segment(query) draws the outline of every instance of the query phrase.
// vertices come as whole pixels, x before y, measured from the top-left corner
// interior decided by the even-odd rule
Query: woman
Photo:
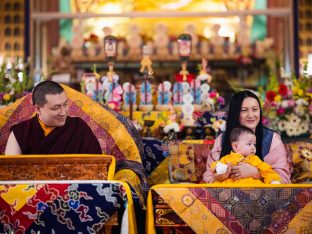
[[[281,177],[283,183],[290,183],[290,168],[287,159],[287,153],[283,143],[279,135],[275,132],[262,126],[262,113],[259,100],[255,94],[250,91],[247,90],[236,93],[232,98],[229,108],[225,132],[216,138],[213,148],[207,161],[207,170],[204,174],[203,179],[205,182],[210,183],[217,181],[222,181],[223,179],[222,175],[219,175],[210,169],[213,162],[230,153],[232,149],[229,139],[229,135],[232,129],[241,125],[252,129],[255,133],[257,139],[256,144],[256,154],[265,162],[271,165],[274,171],[276,171]],[[231,179],[240,179],[250,177],[257,179],[261,179],[260,174],[257,168],[246,163],[241,162],[237,166],[229,167]]]

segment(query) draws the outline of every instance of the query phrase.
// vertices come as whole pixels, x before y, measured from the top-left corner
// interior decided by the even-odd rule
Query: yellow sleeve
[[[263,162],[258,156],[254,155],[249,155],[247,159],[248,160],[243,161],[246,162],[255,167],[257,167],[260,171],[260,168],[258,168],[260,166]]]
[[[216,164],[221,161],[214,161],[211,165],[211,169],[215,169],[216,168]]]
[[[269,184],[274,180],[281,182],[281,178],[278,173],[274,171],[270,165],[260,160],[258,156],[254,155],[249,158],[248,162],[252,165],[258,168],[260,172],[260,174],[263,179],[265,184]]]

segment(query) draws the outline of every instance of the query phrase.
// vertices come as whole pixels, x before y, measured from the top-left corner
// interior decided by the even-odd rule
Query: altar
[[[98,140],[104,154],[98,155],[19,155],[0,158],[0,233],[37,233],[41,232],[72,233],[201,233],[310,233],[312,216],[312,163],[311,159],[312,115],[312,57],[308,59],[311,40],[309,34],[311,14],[309,1],[220,0],[214,1],[201,0],[151,1],[145,0],[127,1],[111,0],[105,1],[79,0],[57,1],[42,0],[38,1],[6,0],[0,4],[0,30],[3,34],[0,43],[0,153],[4,152],[11,126],[34,115],[30,92],[39,81],[50,80],[61,83],[68,97],[68,114],[79,117],[86,122]],[[234,93],[243,89],[251,90],[260,100],[262,125],[280,133],[285,144],[288,163],[292,170],[291,185],[235,186],[218,186],[203,183],[203,174],[206,170],[206,163],[217,136],[225,130],[229,103]]]

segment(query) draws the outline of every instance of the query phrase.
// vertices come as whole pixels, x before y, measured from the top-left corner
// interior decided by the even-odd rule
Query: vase
[[[308,141],[310,140],[311,142],[310,133],[306,133],[296,136],[288,136],[285,131],[282,131],[280,134],[283,142],[286,143],[296,142],[301,141]]]

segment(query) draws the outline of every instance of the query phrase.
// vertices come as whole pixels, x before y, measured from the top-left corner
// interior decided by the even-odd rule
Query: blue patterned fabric
[[[146,171],[146,174],[149,176],[158,165],[165,159],[168,154],[168,149],[167,145],[162,143],[162,141],[152,138],[144,138],[143,141],[144,152],[143,161],[142,163]]]
[[[0,190],[0,233],[40,233],[69,233],[103,233],[104,225],[111,219],[112,215],[117,213],[119,225],[114,228],[119,230],[123,213],[124,213],[127,200],[125,189],[122,184],[115,182],[112,183],[108,182],[81,184],[64,182],[64,184],[49,184],[45,183],[37,184],[13,184],[1,186],[5,188]],[[9,193],[17,199],[15,203],[25,201],[20,206],[22,208],[17,208],[17,204],[12,204],[7,200],[5,200]],[[17,189],[24,199],[17,196],[13,189]],[[32,194],[26,193],[33,190]]]

